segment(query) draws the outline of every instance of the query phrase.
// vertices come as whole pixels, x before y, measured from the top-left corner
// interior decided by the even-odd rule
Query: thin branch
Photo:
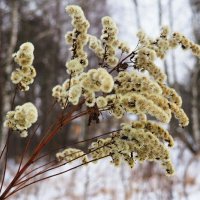
[[[78,159],[90,154],[91,153],[92,153],[100,149],[109,145],[113,143],[114,142],[111,142],[107,144],[102,146],[90,151],[89,152],[75,158],[65,163],[63,163],[57,166],[44,170],[24,180],[15,185],[15,186],[25,183],[30,180],[40,175],[53,170],[61,167],[76,160],[78,160]],[[73,153],[69,155],[75,154]]]
[[[51,161],[42,165],[37,167],[26,174],[19,179],[18,180],[15,185],[18,185],[19,184],[19,180],[20,182],[21,180],[29,175],[35,171],[49,165],[49,164],[54,163],[58,160],[55,159]]]
[[[105,133],[102,134],[91,138],[85,140],[79,141],[70,145],[71,146],[72,146],[82,143],[95,140],[96,139],[110,134],[115,133],[120,131],[122,129],[119,129]],[[49,153],[43,155],[35,160],[33,161],[35,162],[41,159],[42,158],[43,158],[50,155],[51,153],[56,152],[64,148],[67,148],[65,147],[60,147],[62,148],[58,148],[54,150]]]
[[[1,182],[0,190],[0,194],[1,194],[2,188],[4,183],[6,171],[7,165],[8,155],[8,151],[9,141],[11,133],[10,130],[9,130],[6,142],[6,149],[5,156],[5,160],[3,168],[3,174]]]
[[[25,153],[27,152],[28,148],[29,147],[33,137],[36,133],[38,129],[41,125],[41,123],[40,123],[33,132],[31,136],[29,138],[22,154],[20,162],[18,169],[18,173],[19,172],[24,158]],[[50,113],[53,109],[56,103],[54,100],[54,103],[50,107],[47,112],[47,119]]]
[[[102,137],[106,135],[109,135],[110,134],[119,132],[121,129],[119,129],[117,130],[108,132],[92,138],[85,140],[74,143],[73,145],[78,144],[80,143],[89,141],[94,140],[100,137]],[[55,160],[54,160],[52,161],[51,161],[45,164],[34,169],[23,176],[19,179],[17,180],[19,181],[21,180],[28,175],[30,175],[30,174],[38,169],[50,164],[51,163],[55,162]],[[40,157],[33,162],[35,162],[44,157],[48,156],[49,154],[50,153],[46,154]],[[64,148],[63,146],[62,148],[60,148],[53,151],[57,151]],[[74,153],[70,154],[71,155]],[[20,183],[16,184],[17,185]]]
[[[61,172],[48,176],[32,182],[22,187],[15,190],[11,193],[6,196],[5,196],[4,200],[5,199],[12,195],[18,191],[23,189],[35,183],[51,178],[65,173],[75,169],[79,167],[83,166],[92,162],[94,162],[107,157],[110,155],[106,155],[106,156],[96,159],[91,160],[86,163],[81,163],[83,164],[78,165],[67,170],[65,170]]]
[[[0,191],[0,195],[4,184],[4,183],[6,172],[7,165],[8,159],[8,152],[9,148],[7,147],[9,147],[9,143],[11,134],[11,129],[9,129],[6,142],[5,147],[2,152],[1,155],[2,157],[4,150],[5,152],[5,158],[3,170],[3,176],[1,182]],[[13,109],[16,96],[18,89],[16,86],[15,89],[11,104],[11,110]]]
[[[116,65],[118,66],[115,66],[112,70],[111,69],[109,73],[111,74],[111,73],[119,68],[123,62],[124,61],[128,58],[134,55],[134,51],[132,52],[123,59]]]

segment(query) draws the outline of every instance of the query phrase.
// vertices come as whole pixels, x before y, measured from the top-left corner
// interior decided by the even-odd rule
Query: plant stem
[[[89,163],[94,162],[101,159],[108,157],[110,155],[106,155],[106,156],[96,159],[91,160],[86,163],[81,163],[83,164],[78,165],[67,170],[65,170],[61,172],[45,177],[38,180],[36,180],[26,185],[22,186],[23,187],[16,189],[18,190],[15,190],[10,194],[7,196],[5,197],[7,198],[12,195],[18,191],[23,189],[35,183],[51,178],[65,173],[77,168],[85,165]]]
[[[26,163],[17,173],[11,182],[5,190],[0,197],[0,200],[1,200],[5,199],[10,190],[14,187],[16,182],[27,169],[34,161],[34,160],[39,154],[42,150],[52,139],[64,125],[66,125],[71,121],[83,115],[87,114],[87,111],[81,113],[81,115],[76,115],[72,117],[72,115],[75,111],[79,110],[79,107],[85,102],[80,102],[77,106],[73,106],[72,110],[66,115],[64,117],[62,125],[61,125],[59,121],[56,123],[55,127],[48,136],[41,141],[36,147],[34,152],[30,158]]]

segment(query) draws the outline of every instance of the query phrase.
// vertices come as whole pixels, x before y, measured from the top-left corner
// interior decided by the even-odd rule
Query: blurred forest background
[[[69,4],[81,5],[91,25],[89,32],[98,36],[101,34],[101,17],[108,15],[112,16],[117,23],[120,31],[119,37],[127,41],[133,49],[137,42],[136,36],[137,29],[142,29],[151,35],[157,35],[162,25],[168,25],[174,31],[180,31],[200,45],[200,0],[84,0],[0,0],[0,139],[1,146],[5,140],[6,130],[2,126],[6,112],[10,110],[14,87],[10,81],[10,73],[16,67],[12,59],[12,53],[16,51],[21,43],[29,41],[35,45],[35,55],[34,66],[37,71],[37,79],[28,92],[17,94],[16,105],[25,102],[30,101],[36,104],[38,108],[41,125],[33,142],[33,145],[39,141],[42,134],[55,118],[56,113],[61,111],[58,105],[51,117],[46,118],[48,109],[53,102],[51,95],[52,87],[68,78],[65,69],[65,62],[70,56],[69,52],[64,40],[65,33],[71,29],[70,19],[65,12],[65,7]],[[26,189],[23,194],[19,194],[13,199],[53,199],[88,200],[95,199],[112,200],[167,199],[200,199],[200,177],[199,172],[200,164],[200,61],[189,54],[178,49],[177,51],[170,53],[165,61],[159,63],[168,75],[168,84],[176,89],[183,99],[183,106],[190,119],[190,125],[184,129],[178,128],[177,121],[172,121],[169,128],[176,141],[175,148],[171,151],[177,172],[176,176],[167,178],[158,166],[153,163],[138,164],[135,169],[131,170],[126,165],[122,165],[118,170],[109,165],[109,160],[100,161],[96,166],[91,165],[63,176],[45,182]],[[45,150],[54,154],[52,150],[59,147],[68,146],[76,141],[93,137],[113,128],[118,129],[119,122],[108,117],[99,125],[87,126],[87,118],[75,122],[69,126],[65,127],[52,143],[47,146]],[[19,157],[23,149],[24,140],[13,134],[9,154],[10,159],[9,167],[11,175],[15,167],[15,163],[19,161]],[[96,58],[89,54],[90,60],[90,67],[94,68],[97,64]],[[84,149],[89,144],[85,144],[77,147]]]

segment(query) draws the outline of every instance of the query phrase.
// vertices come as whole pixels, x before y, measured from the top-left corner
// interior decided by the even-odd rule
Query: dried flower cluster
[[[113,78],[112,77],[105,69],[101,68],[97,69],[92,69],[85,73],[84,72],[80,75],[66,80],[62,85],[58,85],[53,88],[52,92],[52,96],[56,98],[56,99],[61,105],[64,109],[67,105],[68,101],[72,103],[73,105],[77,105],[80,99],[81,95],[83,95],[85,99],[85,102],[88,107],[90,107],[94,106],[95,102],[95,92],[100,92],[108,93],[112,91],[114,84]]]
[[[174,169],[170,160],[170,157],[168,149],[163,142],[168,142],[168,146],[173,147],[174,143],[173,139],[167,131],[157,124],[150,121],[135,121],[131,123],[126,123],[122,124],[122,130],[118,133],[115,134],[111,137],[104,139],[100,139],[92,143],[90,149],[93,159],[99,159],[106,156],[111,156],[113,163],[117,166],[122,162],[120,161],[125,160],[130,166],[132,168],[137,160],[141,162],[146,160],[151,161],[159,161],[166,170],[167,175],[171,175],[174,173]]]
[[[93,142],[89,149],[91,155],[94,160],[107,156],[111,156],[115,165],[119,165],[122,159],[126,161],[132,168],[136,160],[142,161],[146,160],[153,161],[159,161],[164,167],[168,175],[172,175],[174,171],[169,154],[169,150],[165,143],[167,141],[169,148],[175,144],[170,134],[159,125],[147,119],[149,115],[163,123],[169,123],[173,114],[178,120],[181,127],[188,126],[189,120],[182,108],[182,100],[175,90],[166,85],[166,74],[154,63],[157,58],[163,59],[169,50],[179,45],[184,49],[191,49],[193,54],[200,56],[200,47],[179,33],[170,34],[168,27],[163,27],[159,36],[155,39],[149,38],[142,30],[137,34],[139,41],[136,49],[130,53],[130,49],[126,43],[117,39],[118,29],[115,22],[108,16],[102,18],[102,23],[103,29],[100,39],[87,33],[89,27],[89,23],[85,18],[84,14],[80,7],[76,6],[67,6],[66,10],[72,18],[73,32],[67,33],[66,38],[67,43],[71,45],[72,59],[67,62],[67,71],[70,76],[62,85],[58,85],[53,88],[52,94],[60,104],[63,109],[70,103],[76,105],[83,99],[87,107],[93,108],[100,111],[105,110],[109,110],[110,114],[118,119],[123,117],[127,113],[138,115],[140,119],[129,124],[122,124],[122,130],[111,137]],[[101,60],[97,69],[91,69],[84,72],[86,66],[89,64],[85,53],[82,48],[89,42],[89,47]],[[99,115],[95,113],[89,113],[89,120],[94,120],[99,123]],[[63,153],[60,159],[57,154],[58,160],[63,160],[66,154]],[[118,52],[121,52],[122,59],[118,59]],[[80,39],[84,35],[84,39]]]
[[[84,71],[88,64],[87,54],[84,50],[84,46],[88,43],[88,36],[87,31],[89,27],[89,23],[86,19],[83,12],[80,7],[76,6],[69,6],[66,8],[66,12],[72,17],[72,24],[74,28],[72,32],[68,32],[65,36],[67,45],[68,44],[73,46],[70,49],[72,53],[72,59],[66,63],[67,71],[68,74],[71,74],[71,76],[74,76],[79,74]]]
[[[103,25],[102,34],[99,40],[97,37],[90,35],[89,36],[89,47],[98,57],[102,59],[102,63],[99,63],[103,66],[102,67],[104,66],[111,67],[111,68],[116,66],[119,60],[116,54],[117,49],[120,49],[122,53],[129,53],[130,49],[128,45],[125,42],[118,40],[117,36],[118,34],[118,29],[116,24],[112,19],[111,17],[107,16],[102,18],[102,27]]]
[[[63,151],[56,154],[56,159],[57,157],[58,161],[65,161],[69,163],[70,162],[78,158],[81,158],[83,163],[87,163],[88,162],[88,158],[83,151],[82,151],[78,149],[72,148],[68,148],[64,150]]]
[[[38,117],[38,113],[36,108],[32,103],[28,102],[20,106],[16,106],[15,110],[13,111],[9,111],[6,116],[6,121],[4,122],[4,126],[16,131],[20,134],[21,137],[27,137],[28,134],[27,129],[29,129],[32,125],[32,124],[36,122]]]
[[[34,47],[32,43],[28,42],[26,42],[21,45],[19,50],[15,53],[13,55],[15,62],[21,67],[12,72],[11,76],[11,80],[15,85],[16,83],[18,87],[21,91],[25,91],[29,90],[29,85],[33,83],[36,75],[36,71],[34,67],[32,65],[34,58],[33,51],[34,53]]]

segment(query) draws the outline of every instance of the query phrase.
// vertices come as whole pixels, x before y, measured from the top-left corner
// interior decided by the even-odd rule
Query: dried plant
[[[175,90],[167,86],[165,82],[167,78],[165,74],[156,64],[156,58],[164,59],[168,51],[180,46],[184,49],[190,49],[194,55],[200,56],[200,47],[192,42],[183,35],[179,33],[174,33],[170,34],[167,27],[162,28],[159,37],[153,39],[149,37],[142,31],[138,32],[138,44],[134,50],[129,49],[128,44],[118,39],[118,29],[116,23],[108,16],[102,18],[102,24],[103,28],[100,40],[95,36],[89,34],[88,31],[90,25],[81,8],[77,6],[71,5],[66,8],[67,13],[71,16],[72,20],[73,31],[67,33],[65,37],[67,44],[71,46],[71,58],[66,64],[67,73],[69,78],[60,85],[56,85],[52,90],[52,94],[54,102],[49,112],[53,111],[54,105],[58,103],[61,107],[61,114],[56,119],[54,123],[44,134],[40,142],[36,145],[32,154],[25,156],[31,143],[31,139],[35,136],[39,125],[31,134],[29,130],[37,120],[38,116],[37,107],[30,102],[14,107],[14,101],[18,92],[28,92],[30,86],[34,81],[36,74],[36,69],[32,66],[34,58],[34,47],[32,43],[28,42],[21,45],[19,51],[13,55],[15,62],[20,66],[11,75],[11,80],[16,86],[12,106],[12,110],[7,113],[4,125],[9,128],[7,140],[1,154],[1,159],[6,159],[2,166],[3,172],[0,191],[0,200],[6,199],[15,193],[30,185],[38,182],[64,173],[79,167],[109,156],[117,167],[122,161],[126,161],[132,168],[137,160],[141,162],[146,160],[159,162],[165,170],[167,175],[173,175],[174,169],[170,157],[169,148],[173,147],[174,143],[173,139],[167,130],[163,127],[161,123],[169,123],[173,114],[178,121],[181,127],[187,126],[189,122],[188,118],[181,107],[182,105],[182,100]],[[138,116],[137,120],[121,124],[121,129],[108,132],[93,138],[76,143],[93,141],[86,152],[73,148],[64,148],[56,153],[55,159],[35,168],[29,167],[45,159],[48,154],[41,155],[43,149],[59,132],[62,128],[74,120],[83,116],[88,116],[88,125],[101,122],[101,115],[108,113],[117,120],[128,114],[132,114]],[[24,148],[18,170],[9,185],[5,186],[4,182],[7,166],[9,144],[9,140],[13,131],[23,137],[27,137],[27,142]],[[86,67],[90,64],[84,47],[88,46],[99,59],[99,65],[88,71]],[[72,168],[49,175],[48,173],[77,159],[81,159],[81,163]],[[155,118],[154,122],[149,120],[148,117]],[[85,110],[82,109],[85,104]]]

